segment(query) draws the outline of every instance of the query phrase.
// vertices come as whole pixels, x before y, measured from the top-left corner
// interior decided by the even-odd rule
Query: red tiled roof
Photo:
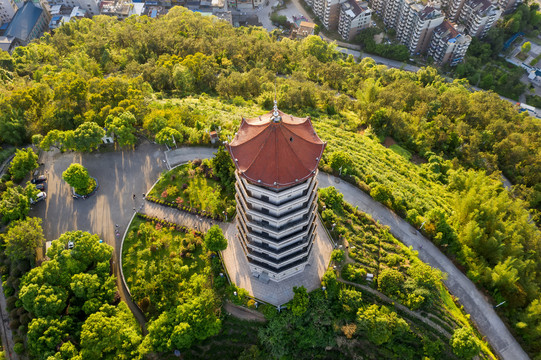
[[[276,109],[276,114],[280,117],[279,121],[275,121],[275,116],[272,111],[254,119],[243,119],[238,132],[232,142],[226,145],[237,169],[244,178],[255,184],[278,189],[294,185],[303,181],[314,175],[326,144],[318,137],[309,118],[299,118],[288,115]]]

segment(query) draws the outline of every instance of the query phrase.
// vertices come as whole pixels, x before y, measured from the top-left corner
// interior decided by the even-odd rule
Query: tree
[[[98,124],[94,122],[85,122],[78,127],[73,133],[73,150],[78,151],[85,152],[89,152],[98,148],[98,146],[102,143],[102,139],[105,135],[105,131]]]
[[[332,169],[343,174],[350,173],[353,166],[353,161],[349,155],[343,151],[336,151],[331,154],[329,163]]]
[[[234,177],[235,167],[230,155],[223,146],[220,146],[212,159],[212,166],[214,174],[220,179],[221,186],[229,193],[234,193],[235,175]]]
[[[461,327],[456,329],[453,334],[452,338],[450,340],[450,344],[454,354],[458,356],[459,358],[467,360],[471,359],[479,354],[480,350],[480,346],[477,342],[471,330],[465,327]]]
[[[387,268],[380,272],[378,279],[378,289],[385,294],[391,296],[396,297],[400,297],[402,288],[405,278],[398,270],[392,269]]]
[[[218,252],[226,249],[228,244],[226,239],[221,229],[218,225],[213,225],[207,232],[204,238],[205,246],[211,251]]]
[[[136,143],[136,138],[134,134],[135,130],[134,126],[136,121],[134,115],[129,112],[125,112],[118,116],[109,115],[106,120],[105,124],[107,128],[107,134],[114,136],[121,147],[126,146],[132,146]]]
[[[125,303],[122,302],[116,307],[109,305],[103,305],[98,312],[94,313],[87,318],[82,327],[81,332],[81,359],[113,359],[128,360],[138,358],[138,347],[142,340],[142,338],[138,324],[133,315]]]
[[[24,179],[27,174],[38,167],[38,156],[31,148],[27,148],[23,150],[17,149],[14,157],[12,161],[10,166],[9,171],[15,181],[18,182]]]
[[[357,313],[357,321],[360,330],[363,330],[370,341],[377,345],[381,345],[390,341],[396,336],[409,331],[409,325],[399,316],[384,306],[379,307],[375,303],[365,308],[360,308]]]
[[[66,317],[59,319],[52,317],[45,318],[34,318],[28,326],[28,349],[30,354],[37,359],[44,360],[54,355],[56,347],[61,344],[63,340],[67,339],[73,329],[73,322],[70,317]]]
[[[529,52],[531,49],[531,43],[528,41],[524,43],[521,48],[521,52],[525,54]]]
[[[337,249],[335,250],[333,250],[331,254],[331,260],[337,263],[341,263],[345,258],[345,254],[343,250]]]
[[[177,143],[182,143],[183,139],[182,134],[177,130],[173,128],[169,127],[165,127],[162,129],[156,134],[155,139],[157,143],[166,145],[170,147],[177,145]]]
[[[7,256],[13,260],[30,259],[33,264],[36,254],[36,249],[43,244],[45,240],[41,224],[42,220],[39,218],[28,218],[26,219],[13,222],[4,236],[4,240],[6,244],[5,252]]]
[[[307,311],[309,302],[309,297],[306,288],[303,286],[298,287],[294,286],[293,288],[294,296],[291,302],[291,307],[292,313],[296,316],[301,316]]]
[[[13,220],[22,219],[26,217],[28,213],[30,208],[30,204],[29,199],[26,193],[21,186],[16,186],[14,187],[8,187],[1,197],[0,204],[0,214],[2,214],[4,222],[8,222]]]
[[[89,187],[91,179],[86,168],[84,168],[81,164],[73,163],[63,172],[62,177],[70,186],[74,188],[76,193],[81,195],[85,195],[89,193]]]

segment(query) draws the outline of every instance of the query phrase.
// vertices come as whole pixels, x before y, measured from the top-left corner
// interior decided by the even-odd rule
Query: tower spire
[[[273,118],[272,116],[273,122],[277,123],[281,121],[281,118],[278,111],[277,102],[277,92],[276,81],[276,77],[275,80],[275,91],[273,113]]]

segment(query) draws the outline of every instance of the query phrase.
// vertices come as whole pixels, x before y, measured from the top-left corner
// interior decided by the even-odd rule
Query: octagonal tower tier
[[[226,145],[236,167],[237,213],[237,223],[239,238],[253,275],[263,280],[279,281],[303,271],[309,259],[316,234],[317,180],[316,181],[317,168],[326,144],[317,135],[309,118],[299,118],[288,115],[278,110],[275,101],[274,110],[257,118],[243,119],[238,132],[232,142]]]

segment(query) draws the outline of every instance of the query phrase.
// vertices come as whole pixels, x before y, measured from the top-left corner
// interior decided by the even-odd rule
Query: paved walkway
[[[389,226],[392,234],[407,246],[411,246],[415,250],[419,252],[419,258],[425,262],[447,274],[446,285],[452,294],[460,299],[460,303],[464,306],[465,311],[470,314],[472,320],[499,356],[505,360],[521,360],[529,358],[498,316],[491,305],[484,296],[475,286],[440,250],[408,223],[386,207],[372,199],[369,195],[345,181],[337,182],[337,178],[331,175],[320,172],[318,176],[319,187],[333,186],[343,194],[345,200],[354,206],[358,206],[360,210],[371,215],[374,220],[378,221],[383,225]]]
[[[266,320],[262,313],[258,311],[246,308],[247,307],[239,306],[234,304],[227,300],[224,305],[224,309],[233,316],[243,320],[263,322],[266,322]]]

